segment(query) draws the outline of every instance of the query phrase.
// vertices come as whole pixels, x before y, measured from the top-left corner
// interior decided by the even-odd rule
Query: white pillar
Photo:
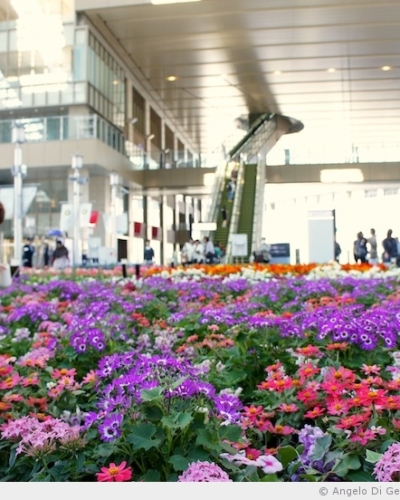
[[[118,248],[117,225],[117,220],[118,200],[119,192],[121,181],[119,175],[115,173],[111,173],[110,176],[111,198],[111,202],[110,211],[111,215],[110,234],[110,248],[112,248],[115,256],[115,263],[118,259]]]
[[[14,218],[13,222],[14,226],[14,265],[20,265],[22,260],[23,220],[23,200],[22,195],[23,191],[22,180],[26,173],[26,167],[22,163],[22,155],[21,144],[25,141],[23,125],[14,125],[12,132],[12,142],[15,143],[14,160],[14,164],[12,168],[12,172],[14,179]]]
[[[80,212],[80,186],[83,179],[80,174],[80,170],[83,164],[83,157],[80,155],[73,155],[72,162],[73,176],[70,178],[73,182],[73,266],[80,266],[82,263],[81,235]]]

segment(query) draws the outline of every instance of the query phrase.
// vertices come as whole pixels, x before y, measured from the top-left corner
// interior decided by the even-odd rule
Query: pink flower
[[[108,467],[102,467],[100,472],[96,474],[98,482],[121,482],[130,480],[132,477],[132,467],[126,467],[126,462],[124,460],[119,466],[111,462]]]
[[[284,470],[283,469],[283,467],[280,461],[275,458],[275,457],[271,455],[267,456],[265,455],[261,455],[263,456],[258,457],[255,462],[256,462],[258,466],[260,466],[265,474],[270,474]]]
[[[190,464],[187,470],[183,472],[184,473],[178,477],[178,482],[232,482],[227,473],[214,463],[204,462],[198,461]]]
[[[373,473],[376,477],[379,482],[391,482],[398,481],[398,475],[400,471],[400,443],[393,443],[386,451],[375,465]]]

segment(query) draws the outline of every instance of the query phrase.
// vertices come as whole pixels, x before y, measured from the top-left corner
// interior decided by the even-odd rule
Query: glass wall
[[[97,115],[96,114],[81,116],[55,116],[28,118],[16,120],[0,120],[0,143],[11,143],[12,128],[15,122],[24,126],[25,132],[25,138],[28,142],[57,141],[76,139],[92,139],[97,138],[122,154],[125,154],[125,138],[122,132],[107,121]]]
[[[7,109],[64,104],[76,102],[83,102],[85,97],[84,86],[74,84],[71,70],[74,39],[74,12],[72,0],[53,0],[49,2],[41,2],[37,0],[10,0],[10,6],[9,18],[16,14],[15,20],[0,23],[0,109]]]
[[[123,70],[116,61],[93,34],[89,32],[88,48],[87,55],[88,71],[89,93],[89,105],[110,121],[117,126],[123,128],[125,124],[125,76]]]

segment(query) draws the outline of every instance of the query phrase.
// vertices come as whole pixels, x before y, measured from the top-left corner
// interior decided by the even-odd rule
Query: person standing
[[[69,254],[68,250],[64,245],[61,240],[57,240],[56,244],[56,248],[53,253],[52,258],[52,264],[55,269],[65,269],[69,264]]]
[[[204,247],[204,254],[206,259],[206,263],[210,263],[210,264],[214,263],[215,255],[215,251],[214,246],[212,242],[209,238],[210,237],[204,237],[203,241]]]
[[[371,236],[367,239],[367,241],[369,245],[369,262],[374,265],[377,265],[379,261],[378,259],[377,246],[377,242],[376,233],[374,228],[371,228],[370,231]]]
[[[150,240],[146,240],[145,242],[144,255],[144,264],[148,265],[152,265],[154,263],[154,259],[155,255],[153,248],[150,245]]]
[[[34,252],[35,254],[35,249],[32,243],[33,239],[31,238],[27,238],[27,242],[26,243],[23,247],[22,264],[24,267],[32,268],[33,258]]]
[[[227,220],[228,216],[227,211],[225,206],[224,205],[221,209],[222,222],[222,226],[224,229],[227,225]]]
[[[204,263],[205,259],[204,251],[204,247],[199,240],[195,240],[193,248],[193,263],[197,264],[201,264]]]
[[[397,249],[397,245],[396,241],[392,236],[392,231],[393,230],[389,229],[386,237],[383,241],[382,243],[384,250],[382,258],[383,259],[383,263],[388,264],[389,264],[394,261],[396,261],[398,254]]]
[[[337,241],[335,236],[334,243],[334,253],[335,261],[339,263],[339,258],[342,252],[340,244]]]
[[[367,245],[367,241],[364,237],[362,232],[361,231],[357,233],[357,238],[354,242],[353,253],[354,251],[354,259],[356,263],[366,263],[367,261],[367,256],[368,252]]]
[[[183,265],[188,265],[193,263],[194,261],[193,255],[194,251],[194,242],[192,238],[190,238],[183,246],[181,252],[181,261]]]

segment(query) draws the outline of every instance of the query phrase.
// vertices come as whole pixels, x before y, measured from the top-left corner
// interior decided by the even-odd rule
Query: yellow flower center
[[[110,467],[108,470],[110,475],[113,476],[117,475],[119,472],[119,468],[117,467]]]

